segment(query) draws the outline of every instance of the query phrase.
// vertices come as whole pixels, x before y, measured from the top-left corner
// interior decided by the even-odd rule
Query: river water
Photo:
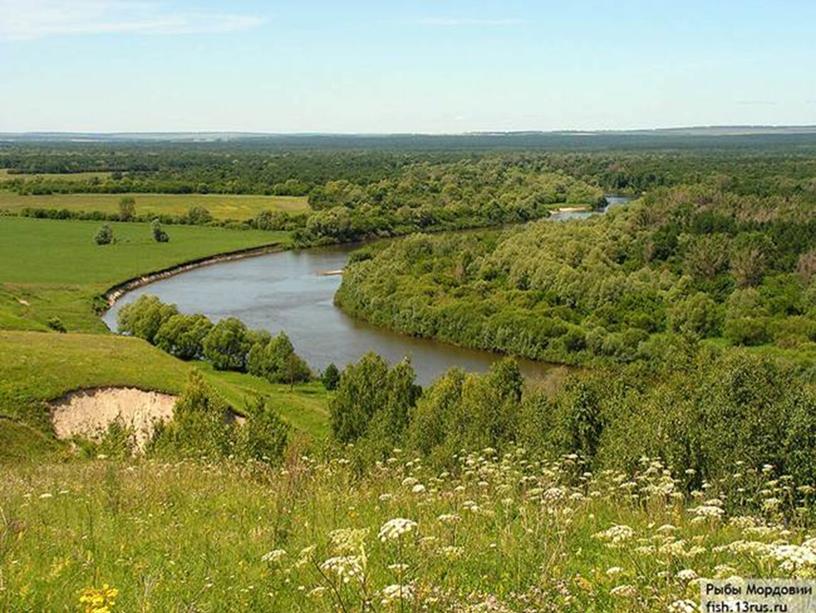
[[[426,385],[453,366],[476,372],[484,372],[500,355],[489,352],[462,348],[431,340],[409,337],[371,326],[348,317],[333,304],[333,297],[341,281],[341,276],[320,274],[342,269],[353,246],[342,245],[276,253],[203,267],[155,282],[127,293],[103,316],[107,325],[115,330],[118,310],[145,294],[155,295],[164,302],[176,304],[183,313],[203,313],[214,321],[231,316],[239,318],[249,327],[286,332],[298,353],[315,369],[321,370],[332,362],[341,368],[372,350],[393,364],[406,356],[410,358],[420,384]],[[521,369],[528,378],[545,380],[552,369],[552,365],[520,359]],[[611,206],[617,206],[626,199],[609,198]],[[588,213],[571,212],[571,218],[584,218]],[[563,213],[552,217],[563,220]]]

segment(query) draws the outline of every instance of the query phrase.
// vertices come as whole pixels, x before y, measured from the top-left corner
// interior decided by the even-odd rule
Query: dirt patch
[[[136,447],[141,450],[154,432],[154,424],[158,421],[166,421],[172,418],[176,397],[166,394],[141,390],[136,388],[116,388],[110,387],[75,391],[51,404],[53,425],[57,438],[66,439],[76,436],[97,440],[107,429],[110,424],[118,420],[121,424],[134,430]]]

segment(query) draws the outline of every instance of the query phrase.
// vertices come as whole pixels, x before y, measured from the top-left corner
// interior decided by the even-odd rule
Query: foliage
[[[94,237],[94,240],[97,245],[108,245],[112,243],[114,239],[113,232],[111,226],[107,224],[103,224],[98,230]]]
[[[323,371],[320,378],[323,385],[327,391],[333,391],[337,389],[340,379],[340,371],[334,363],[330,363]]]
[[[169,242],[169,237],[167,233],[162,228],[160,220],[154,219],[151,223],[151,232],[154,240],[159,243],[164,243]]]
[[[390,369],[384,359],[372,352],[363,356],[357,363],[349,365],[342,373],[336,393],[329,403],[331,428],[335,439],[342,443],[351,443],[368,435],[384,451],[399,441],[410,419],[410,413],[422,389],[414,383],[415,374],[407,358]]]
[[[118,203],[119,215],[119,221],[132,221],[136,216],[135,198],[129,196],[121,198]]]
[[[214,325],[204,315],[186,315],[177,313],[164,320],[153,338],[155,345],[167,353],[184,360],[202,359],[203,355],[203,341]],[[129,305],[122,309],[124,310],[131,306]]]
[[[161,302],[157,297],[150,295],[143,295],[133,302],[123,307],[118,314],[118,324],[120,332],[144,339],[152,344],[157,344],[156,336],[164,324],[179,313],[175,305],[169,305]]]
[[[216,323],[203,340],[203,356],[218,370],[228,370],[245,371],[249,352],[252,346],[249,331],[241,321],[234,317],[227,317]]]
[[[349,314],[407,334],[435,338],[477,348],[500,351],[534,359],[568,363],[627,362],[650,358],[647,351],[653,339],[671,332],[702,339],[723,337],[735,345],[773,344],[781,348],[816,349],[809,335],[816,312],[810,297],[806,258],[816,244],[816,225],[810,217],[808,198],[752,198],[706,187],[681,186],[670,190],[656,190],[638,201],[594,219],[561,223],[539,222],[497,233],[435,236],[414,235],[349,264],[334,302]],[[802,318],[797,328],[786,323],[793,317]]]

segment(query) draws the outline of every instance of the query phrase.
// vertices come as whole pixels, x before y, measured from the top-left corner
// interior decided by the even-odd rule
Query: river
[[[315,369],[321,370],[332,362],[341,368],[370,351],[376,352],[393,364],[406,356],[410,358],[420,384],[426,385],[450,368],[457,366],[469,371],[483,372],[501,355],[489,352],[462,348],[432,340],[413,338],[371,326],[348,317],[333,304],[333,297],[341,281],[341,276],[320,274],[342,269],[353,246],[339,246],[287,251],[202,267],[150,284],[127,293],[105,314],[104,320],[111,329],[115,329],[118,310],[145,294],[155,295],[165,302],[175,304],[184,313],[203,313],[215,321],[228,316],[237,317],[250,327],[264,329],[274,333],[283,330],[288,334],[297,352]],[[554,366],[528,360],[520,360],[521,369],[529,379],[546,379]],[[616,206],[627,200],[609,197],[610,206]],[[588,212],[569,212],[571,218],[588,216]],[[564,213],[553,215],[554,220],[564,219]]]

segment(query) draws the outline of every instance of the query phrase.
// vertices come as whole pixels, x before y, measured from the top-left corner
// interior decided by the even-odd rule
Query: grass
[[[214,194],[66,194],[40,195],[22,195],[9,191],[0,191],[0,209],[19,211],[24,208],[67,209],[71,211],[117,213],[119,200],[127,195],[135,198],[137,215],[150,214],[184,215],[192,206],[202,206],[208,209],[215,219],[247,220],[264,210],[282,211],[294,213],[304,212],[309,210],[307,197],[250,195]]]
[[[98,247],[92,239],[100,224],[96,222],[0,217],[0,328],[44,330],[50,317],[58,316],[70,331],[101,332],[107,330],[92,310],[92,298],[115,284],[136,276],[194,259],[229,251],[274,244],[283,248],[291,244],[289,233],[188,226],[167,226],[170,243],[156,243],[152,238],[148,224],[134,223],[112,223],[116,243]]]
[[[0,331],[0,444],[0,459],[14,459],[22,456],[30,442],[42,448],[44,434],[50,429],[47,402],[76,389],[112,386],[124,386],[176,394],[182,391],[193,368],[201,369],[210,385],[239,412],[245,408],[254,395],[263,395],[294,428],[317,439],[327,434],[327,394],[320,383],[297,385],[292,391],[288,386],[271,384],[265,380],[247,374],[218,372],[206,364],[185,362],[176,359],[140,339],[111,335],[101,335]],[[53,440],[45,435],[45,443]]]
[[[684,498],[658,463],[646,461],[635,474],[608,473],[578,477],[586,468],[572,461],[539,463],[516,451],[500,459],[490,453],[463,455],[458,468],[442,473],[399,454],[368,477],[356,478],[343,459],[321,462],[293,453],[282,470],[220,464],[101,460],[79,463],[9,467],[0,484],[0,611],[76,611],[83,591],[108,589],[116,611],[421,611],[692,611],[700,596],[696,576],[726,578],[736,585],[745,577],[812,577],[814,544],[806,540],[813,534],[803,522],[784,523],[769,501],[784,497],[782,486],[769,475],[742,476],[758,511],[737,507],[719,490]],[[402,534],[382,530],[397,518],[405,518]]]

